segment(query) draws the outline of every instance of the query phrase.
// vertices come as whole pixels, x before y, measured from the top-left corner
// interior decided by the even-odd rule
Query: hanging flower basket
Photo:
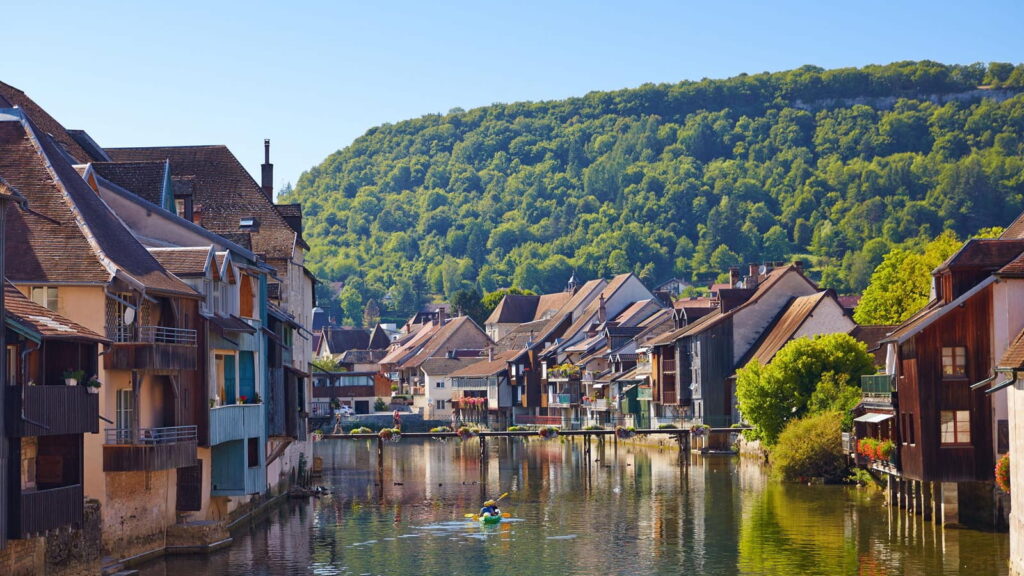
[[[631,426],[625,427],[621,426],[616,426],[615,431],[616,437],[620,439],[627,439],[632,438],[635,434],[635,428]]]
[[[316,430],[311,433],[311,438],[313,442],[317,442],[323,440],[324,435],[322,431],[320,430]]]
[[[1010,465],[1010,455],[1005,453],[997,462],[995,469],[995,479],[996,483],[1001,490],[1009,494],[1011,490]]]
[[[558,428],[551,426],[546,426],[539,429],[538,433],[542,438],[547,439],[553,439],[557,437],[559,433]]]
[[[477,431],[465,426],[458,428],[456,433],[461,440],[467,440],[477,435]]]
[[[448,433],[453,431],[450,427],[441,425],[443,426],[434,427],[429,430],[432,433]]]
[[[370,434],[373,432],[370,428],[364,427],[358,427],[353,429],[348,433],[353,434]]]

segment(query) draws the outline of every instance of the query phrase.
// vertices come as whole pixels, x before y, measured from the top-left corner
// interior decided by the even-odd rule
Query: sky
[[[23,90],[68,128],[85,129],[103,147],[210,144],[227,144],[258,181],[264,138],[271,138],[277,189],[375,126],[460,107],[466,109],[501,102],[559,99],[593,91],[791,69],[808,63],[829,68],[929,59],[945,63],[1024,62],[1024,1],[877,1],[839,2],[743,1],[506,1],[263,1],[87,2],[0,0],[0,18],[8,23],[0,37],[0,80]]]

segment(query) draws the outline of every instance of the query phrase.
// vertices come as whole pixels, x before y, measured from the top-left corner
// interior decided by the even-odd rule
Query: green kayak
[[[496,524],[500,523],[502,519],[502,515],[484,515],[479,517],[480,522],[483,524]]]

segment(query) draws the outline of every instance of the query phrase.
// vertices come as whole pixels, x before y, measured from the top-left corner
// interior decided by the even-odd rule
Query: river
[[[266,522],[236,535],[233,547],[208,556],[170,557],[144,566],[143,576],[183,575],[303,574],[332,575],[658,575],[662,574],[753,575],[834,574],[972,575],[1007,574],[1009,547],[1007,534],[942,528],[883,506],[879,492],[849,487],[786,485],[771,481],[759,464],[728,456],[690,456],[688,465],[680,465],[676,449],[607,444],[593,448],[593,461],[588,467],[581,445],[564,440],[489,440],[486,465],[480,466],[478,441],[405,441],[385,447],[383,486],[377,482],[375,441],[330,439],[316,444],[316,454],[324,459],[324,483],[333,495],[308,502],[294,500],[276,510]],[[481,526],[463,517],[478,510],[483,499],[508,492],[500,507],[514,517],[496,526]]]

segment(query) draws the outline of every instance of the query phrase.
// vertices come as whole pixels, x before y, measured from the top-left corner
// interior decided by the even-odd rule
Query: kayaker
[[[484,504],[480,511],[480,516],[500,516],[500,511],[497,506],[497,502],[492,499],[484,502]]]

